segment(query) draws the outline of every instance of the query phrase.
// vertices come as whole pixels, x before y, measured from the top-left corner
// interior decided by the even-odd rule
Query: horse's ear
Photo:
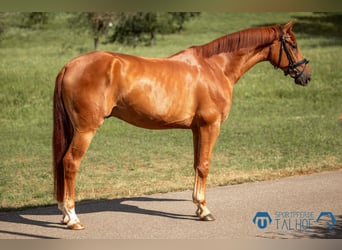
[[[292,20],[283,26],[283,30],[286,32],[292,29],[293,25],[294,25],[294,21]]]

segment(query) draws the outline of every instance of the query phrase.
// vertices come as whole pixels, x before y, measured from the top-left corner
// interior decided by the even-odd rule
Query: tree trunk
[[[98,48],[99,41],[99,37],[94,37],[94,49],[97,50]]]

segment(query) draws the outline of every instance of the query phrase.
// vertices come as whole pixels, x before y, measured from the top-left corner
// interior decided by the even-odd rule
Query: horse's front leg
[[[193,202],[197,205],[197,209],[196,214],[201,220],[206,221],[211,221],[215,220],[215,219],[209,210],[206,205],[206,182],[210,167],[211,154],[220,130],[220,124],[219,122],[205,126],[193,129],[194,153],[194,161],[195,175],[193,195]]]

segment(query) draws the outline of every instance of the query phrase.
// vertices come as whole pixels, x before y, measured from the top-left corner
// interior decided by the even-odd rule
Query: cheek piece
[[[283,50],[285,53],[285,54],[287,57],[289,64],[286,71],[284,72],[285,76],[288,75],[290,75],[295,79],[299,78],[303,73],[305,71],[306,65],[310,62],[305,58],[297,62],[294,62],[289,51],[287,46],[286,45],[286,40],[287,36],[284,35],[282,30],[280,26],[279,25],[280,35],[280,40],[281,44],[279,54],[277,67],[276,65],[275,68],[279,68],[282,58]],[[298,71],[297,67],[304,64],[304,66],[302,70]]]

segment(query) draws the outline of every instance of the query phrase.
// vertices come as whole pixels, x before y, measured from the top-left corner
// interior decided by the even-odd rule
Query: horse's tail
[[[64,178],[64,172],[63,159],[70,144],[73,136],[73,129],[71,121],[63,103],[62,90],[63,80],[66,69],[65,70],[65,66],[59,73],[56,79],[54,92],[53,103],[53,152],[54,186],[54,193],[55,197],[58,202],[63,202],[64,200],[65,185]]]

